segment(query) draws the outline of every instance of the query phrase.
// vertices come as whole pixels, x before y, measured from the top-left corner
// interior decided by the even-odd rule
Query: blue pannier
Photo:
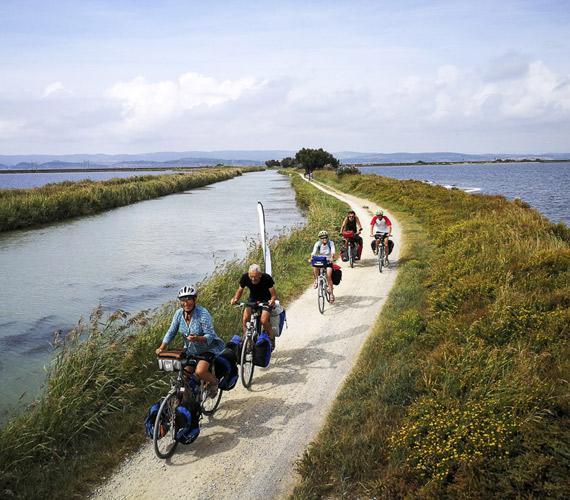
[[[148,411],[147,416],[144,422],[147,436],[152,439],[153,437],[154,427],[157,415],[160,407],[161,401],[158,401],[151,406]]]
[[[175,414],[175,420],[176,432],[175,439],[182,444],[187,445],[192,443],[198,436],[200,432],[199,423],[200,412],[198,403],[196,403],[190,405],[190,409],[188,406],[181,404],[176,407]]]
[[[233,389],[238,379],[237,359],[234,351],[231,347],[227,347],[213,360],[214,366],[215,374],[219,381],[219,387],[221,390],[228,391]]]
[[[262,332],[259,336],[253,348],[253,361],[254,365],[262,367],[268,367],[271,357],[271,342],[269,337],[266,332]]]
[[[241,336],[236,334],[232,337],[230,341],[226,343],[226,348],[227,348],[231,349],[234,353],[235,354],[236,362],[238,365],[240,363],[242,344]]]

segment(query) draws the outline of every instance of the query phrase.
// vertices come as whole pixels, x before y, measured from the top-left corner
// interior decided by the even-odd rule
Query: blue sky
[[[23,1],[1,0],[0,5],[0,154],[132,153],[163,151],[238,149],[294,149],[320,146],[332,151],[440,151],[524,153],[570,152],[570,1],[410,1],[216,1]]]

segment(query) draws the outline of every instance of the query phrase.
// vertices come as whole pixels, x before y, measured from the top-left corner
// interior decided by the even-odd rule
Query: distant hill
[[[0,155],[0,169],[55,169],[78,168],[142,167],[201,166],[223,164],[233,166],[262,165],[266,161],[272,159],[280,160],[289,156],[294,156],[296,151],[288,150],[225,150],[221,151],[157,152],[150,153],[109,155],[105,154],[41,155]],[[427,163],[436,162],[491,161],[498,159],[541,159],[555,160],[570,159],[570,153],[506,154],[471,154],[451,152],[431,152],[409,153],[405,152],[387,153],[342,151],[332,153],[343,163],[413,163],[420,161]]]

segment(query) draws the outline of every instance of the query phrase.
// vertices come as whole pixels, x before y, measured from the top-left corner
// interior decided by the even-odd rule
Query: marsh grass
[[[137,448],[145,439],[143,423],[149,405],[158,399],[166,390],[166,379],[157,371],[154,353],[170,323],[176,304],[170,303],[153,312],[131,315],[118,311],[109,317],[104,317],[100,309],[95,310],[89,321],[81,323],[69,334],[55,341],[57,354],[50,368],[44,392],[41,397],[18,417],[9,422],[0,432],[0,496],[20,498],[68,498],[85,494],[97,484],[131,451]],[[307,261],[320,228],[338,233],[340,222],[347,208],[344,204],[322,193],[293,175],[298,201],[306,213],[308,223],[272,241],[273,272],[279,297],[285,305],[303,292],[313,279]],[[227,340],[241,329],[241,313],[229,304],[240,277],[250,263],[260,261],[260,248],[253,247],[245,261],[234,262],[218,267],[211,277],[200,285],[199,303],[208,308],[212,315],[217,333]]]
[[[570,494],[570,392],[569,388],[570,262],[570,231],[562,224],[554,225],[522,202],[511,202],[499,196],[473,196],[459,191],[427,186],[416,181],[398,181],[371,175],[335,177],[322,172],[317,179],[346,191],[372,200],[396,214],[405,229],[405,244],[401,254],[398,279],[356,366],[340,394],[324,428],[297,466],[302,479],[294,494],[296,498],[342,497],[400,497],[445,498],[534,497],[565,498]]]
[[[126,178],[116,178],[105,181],[94,181],[86,180],[75,182],[66,181],[31,189],[8,189],[0,190],[0,231],[4,231],[40,225],[79,216],[90,215],[114,208],[193,188],[200,187],[216,182],[229,179],[250,170],[262,170],[262,168],[251,167],[239,169],[233,168],[202,169],[186,173],[138,176]]]

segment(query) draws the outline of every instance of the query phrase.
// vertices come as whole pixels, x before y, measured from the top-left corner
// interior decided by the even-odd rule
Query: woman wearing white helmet
[[[206,382],[212,395],[217,394],[217,379],[209,370],[210,365],[215,357],[224,349],[225,344],[215,333],[211,316],[207,309],[196,304],[197,290],[192,286],[184,286],[179,290],[178,295],[181,307],[175,312],[170,326],[164,337],[160,346],[156,351],[156,355],[165,350],[178,332],[184,337],[184,346],[188,355],[198,355],[207,359],[198,361],[195,372],[198,377]]]
[[[328,231],[323,230],[318,233],[319,240],[314,245],[311,256],[325,256],[327,259],[327,265],[326,272],[328,287],[330,295],[330,302],[333,303],[335,299],[333,292],[332,273],[332,263],[336,256],[336,252],[334,242],[329,239]],[[317,288],[318,267],[313,267],[314,283],[314,288]]]
[[[370,226],[370,236],[374,238],[371,244],[373,252],[377,254],[376,241],[381,239],[384,241],[385,249],[385,255],[388,256],[389,252],[389,245],[388,241],[392,230],[392,224],[389,218],[384,215],[383,209],[377,209],[374,216],[371,221]]]

